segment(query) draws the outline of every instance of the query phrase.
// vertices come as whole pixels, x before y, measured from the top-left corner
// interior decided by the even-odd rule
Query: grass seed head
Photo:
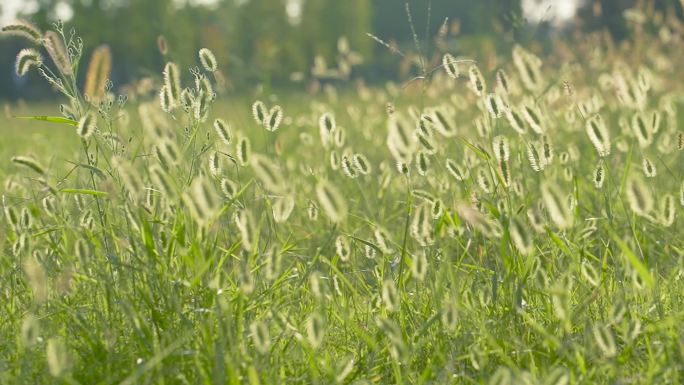
[[[207,48],[201,48],[198,53],[200,61],[204,69],[208,72],[213,72],[217,71],[218,67],[217,61],[215,56],[212,51]]]
[[[651,192],[646,185],[641,177],[633,175],[628,178],[625,186],[625,190],[630,207],[637,215],[648,217],[652,211],[654,202]]]
[[[239,160],[240,164],[244,166],[250,163],[251,155],[251,144],[249,140],[246,136],[241,136],[238,140],[236,145],[236,149],[237,159]]]
[[[267,116],[264,122],[264,126],[267,130],[272,132],[276,131],[279,127],[283,119],[283,112],[281,107],[276,105],[277,106],[272,107]]]
[[[22,37],[37,45],[41,45],[43,38],[43,34],[37,27],[30,23],[26,21],[21,20],[17,20],[1,28],[0,31],[6,34],[18,36]]]
[[[307,339],[312,348],[317,349],[321,346],[325,337],[325,323],[323,318],[318,312],[314,312],[309,318],[306,323]]]
[[[37,161],[33,158],[28,156],[16,156],[11,158],[12,162],[20,166],[28,168],[41,175],[45,175],[45,170],[43,166]]]
[[[504,69],[499,69],[496,73],[496,82],[497,88],[501,93],[505,95],[510,94],[511,91],[510,86],[510,81],[507,74]]]
[[[84,94],[88,96],[92,100],[101,100],[105,95],[108,80],[111,74],[112,66],[112,57],[110,48],[106,45],[99,45],[93,52],[89,63],[84,86]]]
[[[316,186],[316,195],[321,206],[324,212],[332,222],[341,222],[346,218],[347,212],[347,203],[336,187],[329,182],[321,179]]]
[[[593,172],[593,182],[595,186],[597,189],[601,189],[603,186],[605,179],[605,168],[602,161],[599,161]]]
[[[281,168],[268,157],[260,154],[252,154],[250,163],[255,175],[262,184],[265,189],[274,193],[283,193],[287,185]]]
[[[253,117],[257,123],[259,125],[263,126],[267,118],[268,111],[264,103],[258,100],[253,103],[252,108],[252,113]]]
[[[569,227],[573,224],[574,218],[572,211],[561,193],[558,187],[548,182],[543,182],[541,188],[542,199],[551,219],[558,228],[565,229]]]
[[[96,123],[97,125],[97,117],[93,111],[87,113],[79,120],[77,128],[77,133],[83,140],[87,139],[95,132],[97,128]]]
[[[293,197],[289,195],[283,195],[285,196],[275,198],[273,202],[272,210],[274,219],[276,223],[286,223],[289,218],[294,210],[295,202]]]
[[[675,201],[674,197],[670,194],[665,194],[662,198],[660,202],[660,221],[664,226],[669,227],[674,224],[676,212],[675,207]]]
[[[15,67],[16,74],[19,76],[25,76],[31,68],[40,68],[43,64],[43,58],[41,54],[36,50],[31,48],[21,49],[16,58]]]
[[[657,173],[656,167],[655,166],[652,161],[648,158],[644,157],[642,163],[642,167],[644,174],[646,178],[652,178],[656,177]]]
[[[177,65],[172,62],[168,62],[165,66],[163,73],[164,85],[167,89],[169,96],[170,101],[169,105],[173,108],[179,103],[182,90],[181,87],[180,77],[180,73]]]
[[[227,122],[219,118],[214,120],[213,126],[218,137],[224,144],[229,145],[232,141],[232,135],[230,127]]]
[[[586,129],[588,135],[591,141],[598,153],[600,157],[604,157],[610,154],[610,148],[611,146],[609,134],[606,126],[601,116],[598,114],[587,120]]]
[[[71,60],[65,46],[64,42],[59,34],[53,31],[47,31],[44,36],[44,45],[50,57],[62,75],[69,77],[73,75],[73,72]]]
[[[448,76],[453,79],[457,79],[460,75],[460,71],[458,67],[458,61],[450,54],[448,53],[443,56],[442,64]]]
[[[470,86],[477,96],[483,96],[486,91],[486,83],[483,76],[479,69],[476,65],[471,65],[468,71]]]

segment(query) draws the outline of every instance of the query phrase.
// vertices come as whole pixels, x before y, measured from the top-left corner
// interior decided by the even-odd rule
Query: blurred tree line
[[[111,80],[118,86],[146,76],[158,76],[166,60],[177,61],[184,69],[197,64],[197,50],[202,47],[210,48],[215,53],[229,85],[237,88],[259,82],[281,86],[291,84],[291,78],[307,79],[317,55],[332,67],[338,56],[338,38],[346,36],[351,50],[363,57],[363,64],[355,70],[374,79],[387,79],[397,77],[397,57],[367,36],[369,32],[402,50],[410,51],[414,49],[413,37],[404,0],[221,0],[203,5],[191,0],[37,0],[40,6],[35,14],[21,16],[46,30],[54,20],[58,5],[68,4],[75,16],[65,23],[68,29],[73,27],[84,40],[86,64],[93,47],[106,43],[111,48],[114,62]],[[520,0],[409,0],[409,8],[424,55],[430,56],[434,47],[432,41],[444,24],[457,39],[450,39],[448,49],[455,54],[469,54],[469,49],[483,41],[493,44],[511,44],[513,40],[525,38],[525,22],[522,18]],[[43,82],[16,78],[13,69],[15,55],[24,44],[19,38],[0,38],[0,98],[52,95],[42,86]],[[587,29],[605,25],[618,35],[624,33],[620,28],[621,10],[633,5],[637,0],[589,0],[584,10]],[[159,36],[165,36],[170,51],[166,57],[159,52],[156,43]],[[662,7],[674,7],[680,0],[655,0]],[[598,15],[590,11],[593,3],[600,3],[604,10]]]

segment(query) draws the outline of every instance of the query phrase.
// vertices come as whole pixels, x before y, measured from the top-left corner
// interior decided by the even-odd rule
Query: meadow
[[[326,84],[319,93],[260,91],[238,95],[217,92],[219,64],[209,49],[197,52],[197,67],[188,72],[170,61],[151,80],[153,89],[120,96],[105,78],[106,52],[86,63],[77,39],[65,38],[60,29],[45,33],[24,22],[7,26],[2,31],[23,37],[27,48],[17,57],[17,73],[38,73],[64,95],[58,102],[8,106],[0,124],[4,136],[0,148],[3,211],[0,270],[0,383],[81,384],[673,384],[684,382],[684,277],[681,209],[684,204],[682,105],[682,39],[663,22],[658,34],[644,32],[623,45],[612,45],[599,34],[587,36],[584,44],[544,55],[518,45],[487,62],[440,52],[436,59],[419,58],[417,78],[384,85]],[[340,58],[350,53],[344,43],[339,44]]]

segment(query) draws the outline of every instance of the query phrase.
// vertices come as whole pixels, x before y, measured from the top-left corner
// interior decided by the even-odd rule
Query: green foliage
[[[450,73],[424,56],[426,78],[378,87],[328,87],[324,94],[271,93],[221,99],[216,71],[199,66],[198,51],[181,60],[172,40],[165,72],[151,77],[153,93],[138,93],[133,101],[108,92],[100,99],[85,98],[76,85],[82,45],[57,25],[56,34],[74,55],[55,73],[48,59],[32,68],[58,89],[65,100],[59,118],[37,106],[1,123],[17,129],[1,149],[3,186],[0,252],[0,383],[363,384],[491,384],[682,383],[681,325],[684,320],[684,244],[680,235],[684,197],[680,106],[684,94],[678,64],[684,42],[644,33],[625,50],[608,50],[594,34],[573,48],[573,59],[562,65],[566,49],[547,56],[519,46],[482,61],[456,59],[437,45],[434,57],[446,57]],[[268,42],[277,29],[253,25],[250,34]],[[640,165],[646,157],[660,170],[646,176]],[[274,75],[281,69],[265,61],[258,70]],[[283,4],[254,2],[260,13]],[[604,127],[586,129],[599,113]],[[245,43],[244,55],[264,55]],[[217,51],[219,71],[226,64]],[[601,183],[596,184],[597,163],[601,171]],[[271,54],[287,60],[279,48]]]

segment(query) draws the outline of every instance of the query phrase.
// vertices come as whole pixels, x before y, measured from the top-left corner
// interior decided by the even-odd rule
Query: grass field
[[[129,384],[674,384],[684,382],[684,277],[681,209],[684,204],[683,168],[681,44],[652,37],[620,50],[578,48],[571,61],[561,56],[540,57],[518,46],[487,64],[444,56],[426,80],[372,87],[343,87],[318,94],[286,93],[214,96],[211,56],[200,55],[203,71],[194,80],[170,63],[155,81],[155,93],[120,104],[112,94],[86,100],[73,81],[57,52],[55,78],[63,79],[65,97],[58,102],[11,108],[12,116],[52,116],[41,121],[2,117],[0,151],[4,217],[0,274],[0,383]]]

